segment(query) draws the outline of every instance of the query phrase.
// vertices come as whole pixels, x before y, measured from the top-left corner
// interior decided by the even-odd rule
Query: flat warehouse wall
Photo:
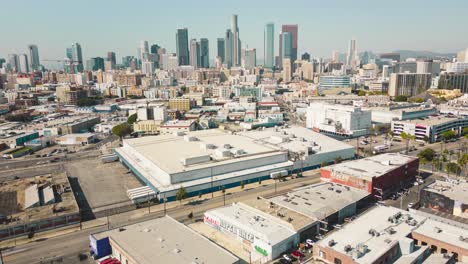
[[[221,164],[211,163],[212,167],[194,170],[190,170],[190,166],[186,166],[188,171],[179,173],[175,173],[171,175],[171,184],[179,183],[192,180],[214,176],[247,169],[268,165],[273,164],[279,163],[287,161],[287,154],[282,152],[277,154],[266,157],[249,159],[247,160],[239,160],[239,161],[226,164]],[[236,161],[236,159],[234,158],[231,160]]]

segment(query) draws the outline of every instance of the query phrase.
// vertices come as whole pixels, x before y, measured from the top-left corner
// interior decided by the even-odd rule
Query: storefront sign
[[[268,256],[268,252],[264,249],[256,245],[254,246],[256,247],[254,247],[256,251],[264,256]]]

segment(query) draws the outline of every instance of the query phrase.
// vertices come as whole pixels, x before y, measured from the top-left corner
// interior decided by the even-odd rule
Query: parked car
[[[292,259],[288,254],[284,254],[283,257],[285,260],[292,262]]]
[[[287,260],[283,258],[279,260],[279,263],[284,264],[289,264],[292,262],[288,260]]]
[[[306,239],[306,245],[308,245],[313,246],[314,243],[312,239]]]
[[[415,203],[409,203],[408,206],[408,208],[413,208],[414,204]]]
[[[299,259],[300,258],[305,257],[305,255],[298,251],[295,251],[291,253],[292,256]]]

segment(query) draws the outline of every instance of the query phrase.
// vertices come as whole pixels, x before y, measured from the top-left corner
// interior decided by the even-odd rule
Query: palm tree
[[[427,160],[423,157],[421,157],[419,161],[419,167],[418,174],[418,178],[421,178],[421,169],[427,162]]]
[[[400,135],[400,137],[406,141],[406,149],[405,154],[408,154],[409,150],[409,144],[411,140],[415,140],[415,136],[413,135],[411,135],[405,132],[402,132]]]

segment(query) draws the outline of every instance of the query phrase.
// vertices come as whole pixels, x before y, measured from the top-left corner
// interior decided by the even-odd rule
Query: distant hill
[[[451,58],[456,57],[456,53],[441,53],[429,51],[423,51],[403,50],[397,50],[392,52],[399,53],[400,55],[402,60],[404,60],[407,58],[423,58],[428,59],[447,58]]]

